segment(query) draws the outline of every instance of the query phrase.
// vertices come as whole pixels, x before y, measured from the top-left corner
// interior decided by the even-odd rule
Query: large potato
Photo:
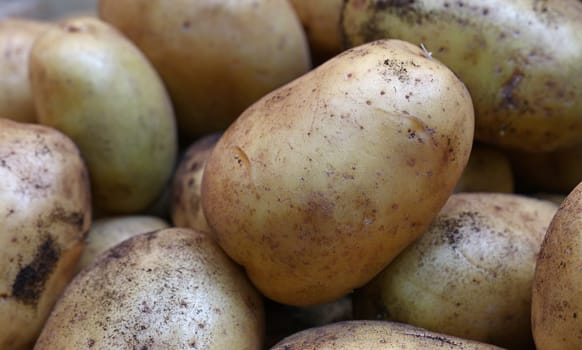
[[[47,23],[31,20],[12,18],[0,19],[0,118],[6,118],[22,122],[32,122],[36,121],[36,113],[34,107],[28,75],[28,71],[29,54],[34,41],[38,35],[42,33],[51,26]]]
[[[310,67],[309,51],[307,41],[299,19],[287,0],[183,0],[177,1],[155,0],[100,0],[99,16],[117,27],[135,43],[148,57],[160,73],[167,86],[175,107],[180,130],[186,136],[197,136],[225,129],[243,110],[267,93],[308,71]]]
[[[444,65],[426,56],[419,47],[400,41],[378,41],[345,52],[291,83],[269,94],[245,111],[223,135],[207,161],[202,183],[202,204],[205,216],[218,241],[228,254],[245,267],[251,279],[267,297],[282,303],[303,306],[331,301],[364,284],[424,231],[450,195],[466,164],[471,148],[473,132],[473,111],[470,96],[461,81]]]
[[[39,122],[57,128],[72,138],[79,147],[89,169],[95,206],[105,212],[118,213],[135,213],[143,210],[159,196],[171,176],[177,152],[177,135],[172,105],[162,82],[154,69],[141,52],[127,39],[110,25],[95,18],[83,17],[65,21],[42,34],[36,41],[31,51],[30,64],[31,83]]]
[[[580,276],[582,257],[582,182],[580,182],[565,199],[553,219],[544,239],[536,266],[532,299],[532,330],[537,350],[562,350],[582,348],[582,282]]]
[[[358,45],[364,42],[386,37],[424,43],[434,56],[454,70],[469,89],[475,106],[476,125],[475,138],[484,142],[527,151],[552,151],[579,143],[582,138],[582,41],[582,2],[571,0],[540,1],[536,0],[431,0],[399,1],[373,0],[347,0],[342,13],[342,28],[348,45]]]
[[[488,350],[501,349],[495,346],[428,331],[424,329],[403,324],[381,321],[345,321],[305,330],[289,336],[270,349],[273,350],[373,350],[418,350],[435,349],[452,350],[456,349],[463,350]]]
[[[404,251],[382,272],[369,284],[356,292],[354,306],[357,318],[382,318],[415,325],[432,331],[517,349],[529,349],[533,347],[530,325],[531,291],[536,259],[546,230],[557,208],[555,204],[518,195],[487,193],[453,194],[442,210],[422,237]]]
[[[76,264],[82,251],[85,236],[91,221],[90,193],[88,175],[78,150],[71,140],[56,130],[43,126],[22,123],[0,118],[0,349],[15,350],[31,348],[56,300],[73,276]]]
[[[264,334],[264,319],[262,299],[246,278],[243,271],[229,259],[209,236],[189,229],[171,228],[134,236],[104,253],[95,262],[75,277],[55,306],[35,346],[35,350],[120,349],[150,349],[261,350]]]

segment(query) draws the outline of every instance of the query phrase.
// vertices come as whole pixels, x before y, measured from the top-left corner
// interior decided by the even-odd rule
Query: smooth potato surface
[[[368,281],[402,250],[423,232],[451,193],[469,157],[473,133],[473,111],[470,97],[464,86],[448,68],[425,55],[419,47],[400,41],[378,41],[343,53],[304,76],[269,94],[245,111],[220,139],[207,162],[202,182],[202,204],[205,216],[219,243],[231,257],[245,267],[251,279],[265,295],[281,303],[303,306],[335,300]]]
[[[262,301],[259,295],[246,278],[242,270],[229,259],[209,236],[192,230],[172,228],[134,236],[114,247],[99,257],[97,261],[74,278],[53,310],[35,346],[35,350],[52,349],[58,350],[79,349],[195,349],[222,350],[226,349],[261,350],[264,334],[264,319]]]
[[[84,238],[91,222],[90,190],[87,170],[75,145],[70,139],[52,128],[0,118],[0,349],[18,350],[31,348],[58,297],[72,278],[84,245]]]

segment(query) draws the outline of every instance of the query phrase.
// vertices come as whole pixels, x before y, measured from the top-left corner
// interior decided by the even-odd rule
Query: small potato
[[[167,87],[175,107],[178,125],[184,139],[224,130],[249,106],[264,95],[308,71],[311,66],[308,43],[300,22],[288,0],[186,0],[178,1],[156,0],[99,0],[99,13],[101,18],[115,26],[129,38],[142,50],[159,72]]]
[[[565,199],[555,215],[546,233],[536,265],[532,299],[532,330],[537,350],[549,350],[582,349],[582,281],[581,277],[582,249],[582,182],[580,182]]]
[[[48,23],[39,21],[13,18],[0,19],[0,117],[22,122],[36,122],[36,114],[29,81],[29,54],[34,41],[39,35],[52,26]]]
[[[171,215],[174,226],[179,227],[184,227],[206,232],[210,231],[209,227],[203,212],[201,204],[201,190],[202,178],[207,159],[221,136],[221,133],[214,133],[201,138],[191,145],[186,151],[180,162],[173,179],[171,206]]]
[[[473,146],[468,163],[462,175],[455,188],[455,192],[482,192],[505,193],[514,193],[514,179],[510,161],[507,155],[499,149],[481,144],[477,144]]]
[[[346,51],[303,76],[265,96],[243,113],[226,131],[216,145],[207,161],[202,180],[202,207],[211,230],[227,254],[244,266],[251,279],[264,295],[280,303],[298,306],[308,306],[336,300],[369,281],[425,230],[449,197],[468,160],[473,140],[474,115],[470,95],[463,84],[449,68],[426,55],[419,46],[397,40],[381,40]]]
[[[428,331],[420,328],[404,324],[382,321],[344,321],[320,327],[307,329],[285,338],[270,350],[404,350],[425,350],[430,349],[457,350],[488,350],[501,349],[495,346]]]
[[[261,350],[264,339],[264,311],[261,297],[249,283],[243,271],[227,257],[211,238],[204,234],[188,229],[171,228],[133,236],[99,256],[95,262],[75,277],[55,306],[35,346],[34,350],[123,349],[150,349]]]
[[[432,331],[480,341],[514,349],[531,349],[533,345],[530,326],[531,292],[536,259],[546,230],[558,207],[553,203],[511,194],[477,193],[453,194],[445,206],[422,237],[403,252],[381,273],[369,284],[356,292],[354,306],[356,318],[376,319],[381,318],[415,325]]]
[[[34,124],[22,123],[0,118],[0,349],[11,350],[30,349],[36,339],[56,300],[72,278],[84,245],[84,239],[91,222],[90,189],[87,170],[74,143],[63,134],[51,128]]]
[[[154,216],[140,216],[134,215],[130,216],[107,217],[94,220],[87,235],[85,248],[77,266],[77,272],[81,270],[93,262],[98,255],[129,238],[142,233],[168,228],[169,224],[162,219]]]
[[[95,208],[107,213],[120,213],[131,214],[143,211],[157,199],[170,179],[177,154],[177,131],[171,102],[160,77],[143,54],[126,38],[109,24],[92,17],[82,17],[64,21],[39,36],[32,49],[30,59],[30,78],[39,123],[57,128],[72,138],[79,147],[89,169]]]

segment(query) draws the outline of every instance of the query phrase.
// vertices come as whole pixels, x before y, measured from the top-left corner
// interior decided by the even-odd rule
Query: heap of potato
[[[95,16],[72,16],[52,22],[20,18],[0,19],[0,349],[497,349],[582,349],[582,290],[579,276],[582,264],[582,2],[575,0],[407,0],[223,0],[217,1],[101,0]]]

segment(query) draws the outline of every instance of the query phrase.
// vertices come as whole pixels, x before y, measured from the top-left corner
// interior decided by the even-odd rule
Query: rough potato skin
[[[310,328],[287,337],[271,348],[271,350],[304,350],[308,349],[329,350],[395,350],[424,350],[428,349],[467,350],[489,350],[502,349],[495,346],[428,331],[417,327],[393,322],[356,320],[339,322],[319,327]]]
[[[57,298],[73,276],[75,265],[83,249],[84,239],[91,221],[90,191],[87,171],[77,148],[71,140],[59,132],[49,127],[22,123],[0,118],[0,349],[29,349],[35,341]]]
[[[222,136],[207,162],[202,185],[202,205],[207,220],[219,243],[231,257],[245,267],[251,279],[265,295],[281,303],[302,306],[331,301],[366,283],[407,245],[420,235],[448,198],[469,157],[473,134],[473,111],[469,94],[454,74],[439,62],[426,56],[420,48],[409,43],[385,40],[372,43],[347,51],[293,82],[269,94],[248,109]]]
[[[193,349],[222,350],[226,349],[261,350],[264,336],[264,320],[262,299],[248,281],[242,270],[228,258],[216,243],[207,235],[190,229],[168,228],[131,237],[103,254],[92,264],[75,277],[55,306],[35,346],[34,350],[71,350],[86,349],[97,350],[120,349]]]
[[[582,256],[582,181],[571,192],[562,203],[553,219],[544,239],[536,266],[532,299],[532,330],[537,350],[551,350],[578,349],[582,348],[582,291],[580,277],[580,272]]]
[[[455,71],[471,92],[475,108],[476,123],[475,138],[481,141],[504,147],[532,152],[548,152],[572,146],[582,139],[582,19],[582,2],[569,0],[540,1],[536,0],[460,0],[348,0],[343,7],[341,28],[347,47],[386,37],[424,43],[434,56]]]
[[[557,208],[554,203],[512,194],[488,193],[459,193],[452,195],[426,232],[403,252],[369,284],[356,292],[354,307],[357,318],[386,319],[410,324],[434,331],[514,349],[529,349],[533,347],[530,324],[531,292],[536,261],[544,235]]]

